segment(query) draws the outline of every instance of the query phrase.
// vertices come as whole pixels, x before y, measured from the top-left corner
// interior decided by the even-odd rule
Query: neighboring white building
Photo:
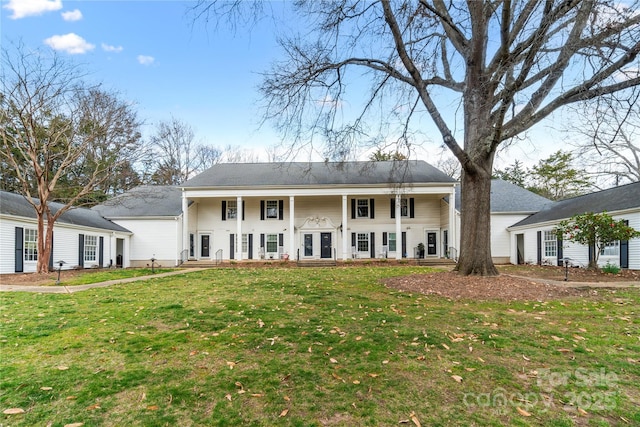
[[[583,245],[558,240],[553,231],[560,221],[585,212],[606,212],[616,220],[623,220],[636,230],[640,230],[640,182],[629,184],[556,202],[508,228],[511,235],[511,263],[516,264],[528,263],[561,265],[563,257],[570,258],[572,263],[581,266],[586,266],[593,257],[593,250]],[[614,242],[602,250],[599,259],[599,265],[604,265],[608,262],[623,268],[640,269],[640,238],[628,241]]]
[[[101,267],[113,266],[121,259],[124,267],[129,267],[127,263],[130,233],[127,229],[107,220],[94,211],[83,208],[74,208],[64,213],[55,223],[53,234],[53,249],[49,262],[50,268],[59,268],[58,261],[64,261],[62,269]],[[0,191],[0,274],[23,272],[35,272],[39,255],[36,248],[37,234],[37,221],[34,209],[22,195]],[[49,203],[53,214],[63,206],[58,203]]]

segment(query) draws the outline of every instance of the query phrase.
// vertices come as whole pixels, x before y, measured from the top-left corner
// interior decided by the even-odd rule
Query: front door
[[[210,258],[210,235],[206,234],[202,234],[204,235],[201,235],[201,243],[200,247],[201,251],[200,256],[202,258]]]
[[[321,258],[332,258],[332,244],[331,233],[321,233]]]
[[[438,255],[437,254],[437,248],[436,243],[437,237],[436,239],[437,234],[434,232],[428,232],[427,235],[427,255],[432,256]]]

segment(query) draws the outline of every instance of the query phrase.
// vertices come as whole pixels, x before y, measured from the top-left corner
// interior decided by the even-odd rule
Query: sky
[[[278,143],[279,137],[268,123],[261,126],[260,94],[257,89],[261,81],[261,74],[281,55],[276,42],[276,32],[272,21],[263,21],[248,31],[232,31],[228,28],[208,26],[202,21],[193,21],[188,8],[194,5],[194,1],[110,0],[2,0],[0,40],[2,44],[20,42],[30,49],[52,49],[61,56],[82,66],[89,74],[89,78],[120,94],[125,99],[135,104],[140,118],[146,122],[145,134],[150,134],[155,123],[175,117],[189,124],[195,132],[197,141],[220,147],[232,146],[255,151],[263,162],[267,160],[264,148]],[[558,149],[542,126],[532,132],[532,138],[546,143],[523,142],[500,157],[496,164],[512,164],[515,157],[529,166]],[[418,158],[434,163],[441,152],[438,135],[416,154]]]

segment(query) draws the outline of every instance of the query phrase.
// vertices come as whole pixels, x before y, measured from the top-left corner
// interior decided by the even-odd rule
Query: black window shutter
[[[560,236],[557,239],[557,265],[559,266],[563,266],[563,240]]]
[[[405,258],[407,257],[407,245],[406,232],[402,232],[401,235],[401,243],[402,253],[402,257]]]
[[[24,232],[23,228],[19,227],[15,227],[15,269],[14,267],[15,272],[24,272],[24,252],[23,254],[24,248]]]
[[[356,217],[356,199],[351,199],[351,219],[355,219]]]
[[[623,268],[628,269],[629,267],[629,241],[627,240],[622,240],[624,241],[620,241],[620,267]],[[628,220],[624,220],[624,224],[628,226],[629,225],[629,221]]]
[[[391,199],[390,200],[390,218],[394,219],[395,217],[395,199],[393,198]]]
[[[260,234],[260,248],[265,248],[265,234]]]
[[[84,267],[84,234],[79,234],[79,245],[78,260],[78,264],[80,267]]]
[[[265,202],[266,201],[262,200],[260,202],[260,220],[265,220]]]
[[[49,259],[49,269],[52,270],[53,270],[54,266],[54,243],[54,237],[52,233],[51,242],[51,249]]]
[[[370,234],[370,254],[371,258],[375,258],[376,255],[375,250],[375,234],[376,233],[372,232]]]
[[[409,201],[409,214],[410,218],[414,218],[415,216],[415,202],[414,198],[410,198]]]
[[[242,219],[244,222],[245,218],[245,202],[243,199],[242,204]]]
[[[387,232],[383,232],[382,237],[382,245],[385,246],[388,244],[388,236]]]
[[[278,240],[278,245],[281,246],[279,247],[284,246],[284,235],[283,233],[279,233]]]
[[[373,219],[375,218],[374,209],[374,198],[370,199],[370,208],[369,206],[370,212],[370,218]]]
[[[105,237],[101,236],[99,238],[99,266],[102,267],[104,266],[104,238]]]
[[[537,234],[537,261],[538,265],[542,265],[542,231],[538,231]]]
[[[278,205],[278,216],[279,220],[283,220],[284,218],[284,200],[279,200]]]
[[[234,245],[235,241],[234,234],[230,234],[230,259],[235,259],[235,249]]]
[[[356,237],[356,233],[351,233],[351,245],[352,247],[356,247],[357,246]]]
[[[222,203],[222,221],[226,221],[226,215],[227,205],[226,201],[223,200]]]
[[[253,234],[248,234],[248,259],[253,259]]]

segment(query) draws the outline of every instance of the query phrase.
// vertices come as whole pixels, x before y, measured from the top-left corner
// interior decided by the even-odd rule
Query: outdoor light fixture
[[[65,263],[65,261],[61,260],[57,262],[58,266],[58,275],[56,283],[56,285],[59,285],[60,283],[60,276],[62,267]]]
[[[564,281],[568,281],[568,269],[571,258],[566,257],[562,259],[564,263],[565,269],[565,276]]]
[[[154,258],[153,256],[150,260],[151,262],[152,274],[155,274],[154,265],[154,264],[156,260],[155,256]]]

